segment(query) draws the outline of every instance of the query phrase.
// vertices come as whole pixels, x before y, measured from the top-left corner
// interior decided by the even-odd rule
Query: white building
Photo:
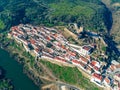
[[[94,73],[91,78],[91,82],[93,82],[99,86],[102,86],[102,80],[103,78],[100,74]]]
[[[107,77],[106,77],[103,82],[105,86],[110,87],[110,82],[111,82],[109,78]]]

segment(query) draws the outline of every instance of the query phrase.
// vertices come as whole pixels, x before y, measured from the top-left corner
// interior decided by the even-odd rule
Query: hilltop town
[[[117,61],[113,60],[112,63],[113,64],[102,64],[105,62],[92,58],[91,57],[92,53],[96,50],[97,46],[96,43],[80,46],[81,45],[72,44],[68,41],[60,31],[54,28],[50,28],[43,26],[34,26],[26,24],[27,25],[21,24],[20,25],[11,27],[11,29],[9,33],[8,32],[8,36],[15,40],[17,41],[15,42],[21,43],[26,51],[30,53],[38,59],[48,59],[52,61],[55,61],[60,62],[66,64],[70,64],[74,65],[82,70],[90,76],[90,81],[94,83],[100,87],[107,88],[110,90],[119,90],[120,88],[120,73],[116,73],[118,70],[119,72],[120,65]]]

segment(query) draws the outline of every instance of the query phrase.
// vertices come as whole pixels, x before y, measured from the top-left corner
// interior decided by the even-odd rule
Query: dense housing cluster
[[[114,88],[114,90],[118,90],[120,84],[119,82],[120,78],[120,74],[115,74],[115,77],[111,79],[109,75],[103,75],[102,73],[106,74],[114,71],[113,69],[119,68],[118,67],[119,65],[113,64],[108,67],[110,68],[104,68],[102,62],[92,59],[91,60],[90,54],[96,49],[96,45],[95,44],[89,45],[80,46],[72,44],[70,44],[68,40],[63,36],[61,32],[56,29],[52,28],[48,28],[43,26],[39,27],[38,26],[34,26],[26,24],[27,25],[20,24],[20,25],[12,27],[10,32],[9,33],[10,36],[18,42],[22,44],[27,52],[34,53],[35,55],[36,56],[40,58],[46,58],[52,60],[59,61],[57,62],[67,63],[75,65],[83,70],[87,73],[91,75],[91,81],[102,87],[104,86]],[[113,86],[114,83],[116,86],[117,87]],[[117,77],[117,81],[116,79]]]

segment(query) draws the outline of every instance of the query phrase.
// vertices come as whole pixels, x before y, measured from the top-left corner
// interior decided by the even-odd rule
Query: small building
[[[39,52],[40,53],[38,48],[37,48],[33,50],[35,51],[33,52],[37,55],[35,56],[39,56]]]
[[[92,68],[88,66],[86,68],[86,73],[87,71],[90,75],[92,72]]]
[[[100,62],[93,60],[92,60],[89,66],[92,68],[95,66],[99,68],[101,67],[101,66]]]
[[[90,46],[83,46],[80,50],[81,53],[86,56],[92,53],[92,52],[94,48]]]
[[[102,75],[95,73],[94,72],[91,78],[91,82],[93,82],[98,85],[101,86],[102,86],[102,82],[103,78]]]
[[[120,82],[120,74],[119,73],[114,75],[114,79]]]
[[[107,70],[107,72],[111,73],[112,72],[116,69],[116,66],[112,64],[111,64]]]
[[[80,61],[76,60],[72,60],[72,63],[75,65],[80,66]]]
[[[100,71],[100,67],[99,69],[96,65],[95,67],[94,65],[93,70],[98,74],[102,73]]]
[[[103,84],[108,87],[110,86],[111,80],[107,77],[105,77],[104,81],[103,79]]]
[[[79,59],[82,63],[87,64],[88,64],[89,60],[82,56],[81,55]]]
[[[119,62],[115,61],[117,60],[112,60],[111,64],[112,63],[114,65],[119,65]]]
[[[81,62],[80,61],[80,66],[79,67],[83,69],[84,71],[85,69],[84,70],[85,64]]]
[[[67,90],[69,89],[65,86],[61,86],[61,90]]]

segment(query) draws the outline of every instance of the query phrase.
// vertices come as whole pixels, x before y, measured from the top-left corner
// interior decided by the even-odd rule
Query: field
[[[50,62],[43,60],[39,61],[49,68],[58,79],[62,81],[70,84],[75,85],[86,90],[100,90],[97,86],[92,83],[86,78],[84,77],[80,71],[76,68],[62,66],[62,67],[58,65],[50,63]]]

